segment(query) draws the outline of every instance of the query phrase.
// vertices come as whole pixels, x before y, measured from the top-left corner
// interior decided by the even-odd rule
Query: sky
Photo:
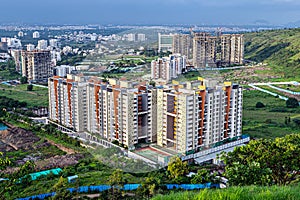
[[[0,23],[55,24],[129,24],[133,25],[142,24],[194,24],[198,25],[205,24],[250,24],[258,20],[264,20],[276,25],[285,24],[291,22],[300,21],[300,0],[1,0]]]

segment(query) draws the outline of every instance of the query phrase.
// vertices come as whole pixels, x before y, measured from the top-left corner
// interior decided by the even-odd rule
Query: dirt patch
[[[35,135],[35,134],[30,131],[25,130],[20,128],[14,127],[10,128],[6,129],[8,130],[2,131],[0,133],[0,138],[1,142],[5,144],[6,148],[7,149],[1,149],[4,151],[23,150],[31,150],[35,148],[33,144],[34,144],[40,141],[41,139]]]
[[[39,170],[44,170],[54,168],[58,168],[56,167],[62,168],[73,165],[77,164],[80,159],[84,158],[84,155],[82,154],[67,154],[69,155],[60,156],[56,156],[43,160],[42,160],[35,162],[36,166],[36,170],[41,171]]]
[[[55,146],[59,148],[61,150],[67,153],[68,154],[73,154],[77,152],[73,150],[73,149],[65,147],[59,144],[58,144],[51,140],[47,139],[47,140],[50,144]]]

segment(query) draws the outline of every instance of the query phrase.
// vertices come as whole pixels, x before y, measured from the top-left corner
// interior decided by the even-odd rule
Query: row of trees
[[[295,108],[299,107],[299,103],[297,99],[295,98],[288,98],[286,102],[286,107],[289,108]],[[256,104],[256,108],[263,108],[266,106],[261,102],[257,102]]]

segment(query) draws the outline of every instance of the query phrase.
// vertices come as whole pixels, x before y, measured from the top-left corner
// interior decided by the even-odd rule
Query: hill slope
[[[252,60],[258,62],[265,62],[269,64],[277,73],[282,74],[282,76],[286,78],[291,77],[300,76],[300,29],[285,29],[283,30],[278,30],[266,31],[250,33],[245,34],[245,59]]]

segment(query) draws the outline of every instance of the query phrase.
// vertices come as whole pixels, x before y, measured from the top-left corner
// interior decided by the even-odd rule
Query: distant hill
[[[300,77],[300,28],[296,29],[290,29],[276,30],[247,33],[245,35],[245,59],[252,60],[252,61],[268,63],[275,71],[281,74],[286,78],[293,77]]]

